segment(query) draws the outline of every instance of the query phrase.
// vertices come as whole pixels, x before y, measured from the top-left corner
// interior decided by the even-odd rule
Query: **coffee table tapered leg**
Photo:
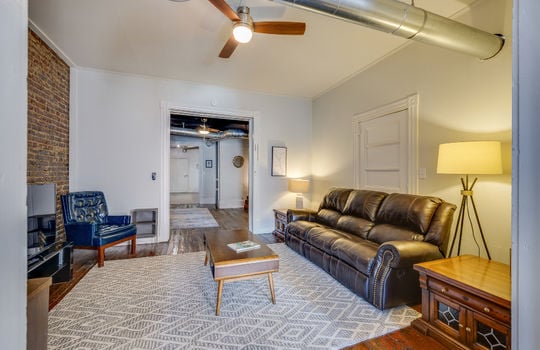
[[[276,303],[275,296],[274,285],[273,281],[273,277],[272,273],[268,273],[268,279],[270,288],[272,303],[274,304]]]
[[[224,282],[223,280],[219,280],[218,283],[218,289],[216,305],[216,316],[219,316],[220,314],[220,309],[222,297],[223,288]]]

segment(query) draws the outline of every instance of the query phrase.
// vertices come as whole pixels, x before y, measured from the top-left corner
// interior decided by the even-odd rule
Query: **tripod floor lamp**
[[[467,142],[447,143],[439,145],[437,172],[439,174],[456,174],[465,175],[465,178],[461,178],[462,189],[461,192],[462,198],[454,233],[448,256],[452,256],[453,248],[458,237],[457,256],[461,254],[461,248],[465,215],[469,213],[469,203],[472,204],[474,215],[487,256],[491,261],[491,257],[480,222],[475,202],[473,196],[473,188],[476,183],[478,178],[475,177],[473,181],[469,183],[469,174],[502,174],[501,144],[497,141],[478,141],[474,142]]]

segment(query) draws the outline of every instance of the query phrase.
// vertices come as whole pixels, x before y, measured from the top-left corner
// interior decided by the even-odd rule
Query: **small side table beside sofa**
[[[287,209],[273,209],[274,213],[275,223],[275,229],[273,232],[274,236],[281,239],[282,240],[284,240],[285,228],[288,223],[287,214]]]
[[[511,285],[510,266],[505,264],[475,256],[464,255],[456,257],[425,262],[414,265],[414,269],[419,272],[420,285],[422,290],[422,317],[413,321],[412,325],[424,333],[431,336],[452,349],[511,349]]]

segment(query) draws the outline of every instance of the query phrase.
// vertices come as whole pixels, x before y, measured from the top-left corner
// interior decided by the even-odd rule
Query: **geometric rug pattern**
[[[403,306],[383,311],[378,310],[350,291],[322,270],[282,244],[269,244],[270,248],[280,255],[280,271],[274,274],[276,304],[271,303],[267,277],[225,283],[220,316],[215,316],[215,308],[217,284],[213,281],[209,266],[203,266],[204,252],[107,261],[103,268],[94,267],[49,314],[48,349],[87,349],[126,350],[161,349],[337,349],[408,326],[419,314],[411,308]]]
[[[194,228],[217,227],[219,226],[215,219],[207,208],[173,208],[170,212],[170,229],[187,229]]]

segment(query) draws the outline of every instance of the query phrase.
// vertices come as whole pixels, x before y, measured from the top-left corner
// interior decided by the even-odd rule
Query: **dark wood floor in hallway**
[[[246,229],[248,225],[248,213],[242,209],[209,209],[220,227],[216,228],[200,228],[172,230],[169,242],[150,244],[138,244],[136,257],[178,254],[204,250],[202,234],[210,230],[225,229]],[[349,350],[442,350],[448,349],[441,344],[411,327],[407,328],[376,338],[364,342],[347,348]],[[74,249],[74,256],[73,277],[71,281],[63,283],[53,284],[50,289],[49,310],[55,307],[97,262],[97,253],[93,251]],[[130,258],[129,251],[129,246],[118,246],[107,249],[105,255],[105,261]],[[266,243],[277,243],[281,241],[270,233],[257,235],[258,239]],[[420,306],[415,306],[418,310]]]

